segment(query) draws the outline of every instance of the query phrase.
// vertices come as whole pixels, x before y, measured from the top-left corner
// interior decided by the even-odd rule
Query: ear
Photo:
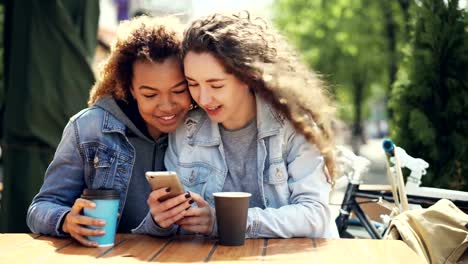
[[[133,98],[134,100],[136,98],[135,93],[133,86],[133,85],[130,84],[129,90],[130,90],[131,95]]]

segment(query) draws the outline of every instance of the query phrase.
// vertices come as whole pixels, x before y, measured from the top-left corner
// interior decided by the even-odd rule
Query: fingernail
[[[191,197],[190,192],[188,192],[185,194],[185,198],[190,198]]]
[[[192,204],[194,201],[195,200],[191,200],[190,199],[189,204]]]
[[[166,190],[166,192],[170,192],[171,191],[171,187],[167,187]]]
[[[99,224],[104,225],[105,225],[105,221],[99,221]]]

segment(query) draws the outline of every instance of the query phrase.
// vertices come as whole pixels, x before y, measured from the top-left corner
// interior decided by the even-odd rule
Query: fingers
[[[174,207],[179,204],[184,202],[191,197],[189,192],[187,192],[179,195],[173,198],[163,201],[159,201],[159,199],[163,196],[168,193],[167,189],[161,188],[150,193],[149,197],[147,201],[149,206],[152,207],[158,206],[159,210],[164,211]]]
[[[193,200],[197,203],[198,207],[204,207],[209,206],[209,203],[204,200],[203,197],[196,193],[190,192],[190,194]]]
[[[81,216],[81,212],[83,208],[95,208],[96,206],[94,202],[84,199],[78,198],[75,202],[69,213],[65,217],[64,223],[62,228],[64,232],[68,233],[75,239],[80,243],[86,246],[96,247],[98,244],[85,238],[88,236],[101,236],[105,234],[105,231],[99,228],[105,226],[105,221],[101,219],[98,219],[82,215]],[[85,226],[95,226],[99,229],[92,229]]]
[[[160,212],[159,207],[151,208],[150,209],[152,216],[156,223],[162,227],[165,228],[170,226],[176,222],[184,217],[187,210],[191,207],[191,203],[193,203],[193,200],[189,200],[187,199],[186,201],[168,210],[161,211]],[[175,199],[178,197],[174,198]]]
[[[101,219],[94,218],[82,215],[73,215],[71,212],[70,215],[70,221],[75,224],[78,225],[85,225],[92,226],[101,227],[105,226],[106,223],[105,220]]]
[[[169,187],[167,188],[162,188],[152,191],[149,196],[148,201],[149,202],[155,203],[159,202],[159,199],[164,196],[168,194],[170,192],[171,188]]]
[[[189,231],[202,233],[206,234],[210,234],[212,231],[214,223],[214,210],[208,206],[207,207],[197,208],[190,208],[186,213],[183,219],[179,220],[177,223],[184,229]]]
[[[85,199],[79,198],[78,198],[71,209],[71,213],[79,214],[82,210],[84,208],[95,208],[96,206],[97,205],[93,202]]]
[[[92,247],[98,247],[98,243],[94,241],[91,241],[80,235],[79,235],[76,234],[71,236],[78,241],[80,243],[85,246]]]
[[[209,227],[205,225],[181,225],[181,229],[182,228],[185,230],[190,231],[196,233],[206,234],[210,234],[211,233],[211,229],[209,229]]]

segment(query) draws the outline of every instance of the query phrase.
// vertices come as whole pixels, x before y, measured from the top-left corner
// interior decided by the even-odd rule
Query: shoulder
[[[185,139],[190,137],[198,132],[204,123],[208,121],[209,123],[209,119],[205,111],[200,108],[196,108],[198,109],[191,110],[187,115],[184,121],[177,129],[174,133],[169,133],[169,139],[172,144],[176,143],[179,144],[185,141]]]
[[[197,108],[197,109],[190,111],[187,116],[183,123],[179,126],[176,132],[176,134],[188,134],[186,133],[192,134],[199,130],[202,125],[203,125],[205,121],[209,120],[207,115],[205,111],[200,108]]]
[[[94,138],[95,136],[103,134],[103,132],[116,131],[125,131],[125,126],[122,121],[118,119],[106,110],[98,106],[92,106],[82,110],[70,118],[70,125],[72,125],[77,133],[81,136],[90,137]]]
[[[70,122],[72,123],[79,124],[86,124],[91,125],[92,122],[94,124],[99,123],[103,124],[102,123],[107,112],[103,109],[99,107],[95,106],[91,106],[91,107],[83,109],[70,118]]]

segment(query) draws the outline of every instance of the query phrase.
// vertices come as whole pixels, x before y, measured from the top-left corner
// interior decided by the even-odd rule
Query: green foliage
[[[457,0],[422,0],[420,6],[416,6],[416,23],[414,31],[414,39],[411,45],[411,52],[407,53],[405,71],[400,72],[398,81],[395,85],[390,103],[394,113],[392,124],[392,135],[396,142],[413,155],[425,159],[430,165],[427,175],[423,177],[423,185],[468,191],[468,155],[467,151],[468,141],[468,35],[467,10],[459,9]]]
[[[278,0],[274,3],[276,8],[275,23],[288,38],[292,40],[303,55],[306,62],[315,70],[324,75],[328,82],[332,84],[333,91],[338,101],[342,116],[346,120],[352,120],[356,112],[348,110],[363,107],[373,91],[381,98],[386,94],[377,90],[386,89],[388,81],[387,74],[388,55],[384,24],[382,17],[382,5],[380,1],[370,0],[357,0],[353,1],[339,0]],[[355,89],[362,89],[362,99],[355,98],[360,93]],[[390,8],[398,9],[396,4],[389,4]],[[401,16],[396,16],[397,21],[401,21]]]

